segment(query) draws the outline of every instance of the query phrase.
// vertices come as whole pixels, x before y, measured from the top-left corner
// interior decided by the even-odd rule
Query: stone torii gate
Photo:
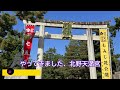
[[[72,22],[72,29],[86,29],[86,34],[82,35],[73,35],[71,39],[74,40],[85,40],[87,41],[88,55],[88,59],[90,60],[94,60],[95,62],[95,58],[94,49],[93,40],[97,40],[100,41],[101,60],[102,79],[112,79],[112,75],[111,60],[110,48],[109,39],[109,30],[107,26],[107,23],[105,22]],[[38,61],[43,60],[44,46],[44,39],[62,39],[62,34],[50,34],[46,32],[45,31],[45,27],[49,27],[62,28],[63,26],[64,21],[57,21],[45,20],[41,22],[37,22],[33,23],[29,21],[23,20],[23,22],[25,25],[29,24],[37,26],[41,26],[40,27],[39,31],[36,31],[35,34],[34,38],[39,38],[38,47],[38,53],[37,57]],[[90,73],[90,79],[97,79],[96,68],[97,67],[89,67]],[[99,33],[101,34],[97,35],[92,34],[92,29],[99,29]],[[41,68],[38,64],[36,67],[36,69],[39,69],[42,73],[42,66]],[[41,77],[42,75],[34,77],[37,79],[41,79]],[[103,50],[106,50],[106,52],[104,55]]]

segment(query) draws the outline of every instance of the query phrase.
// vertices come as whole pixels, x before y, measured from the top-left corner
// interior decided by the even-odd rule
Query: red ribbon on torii
[[[32,40],[35,34],[35,31],[34,33],[35,26],[33,25],[27,24],[25,27],[25,35],[30,35],[30,39],[24,41],[24,53],[23,60],[26,62],[28,62],[30,56],[30,52],[32,47]],[[27,66],[29,65],[25,65],[25,68],[29,67]]]

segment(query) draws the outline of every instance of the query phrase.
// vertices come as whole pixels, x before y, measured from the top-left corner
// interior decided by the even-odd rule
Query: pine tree
[[[18,32],[18,31],[13,29],[13,26],[16,25],[17,25],[17,16],[18,18],[18,19],[23,20],[23,19],[26,20],[36,21],[37,19],[42,20],[44,15],[47,12],[45,11],[11,11],[15,14],[13,15],[11,15],[7,12],[2,11],[0,14],[0,63],[1,61],[0,66],[2,68],[8,68],[12,65],[13,65],[14,60],[17,59],[16,61],[21,61],[18,59],[22,59],[23,55],[22,57],[22,47],[23,49],[22,40],[24,40],[23,31],[22,32]],[[16,65],[14,66],[19,68],[19,66]],[[19,55],[17,54],[21,54],[21,55]]]

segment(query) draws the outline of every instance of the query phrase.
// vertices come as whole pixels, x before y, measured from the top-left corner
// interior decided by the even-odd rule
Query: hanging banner
[[[27,63],[30,56],[30,52],[32,47],[32,40],[34,36],[35,32],[34,34],[34,30],[35,26],[33,25],[26,25],[25,30],[26,28],[25,32],[25,36],[29,36],[29,38],[28,39],[24,41],[24,56],[23,58]]]
[[[111,67],[110,58],[109,49],[109,45],[108,34],[107,29],[99,29],[100,41],[100,46],[101,60],[101,67],[102,75],[102,79],[111,79],[112,78],[111,71]]]

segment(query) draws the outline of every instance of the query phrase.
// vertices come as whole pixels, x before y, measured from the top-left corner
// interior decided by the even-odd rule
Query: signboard
[[[100,41],[100,46],[101,60],[101,67],[102,75],[102,79],[111,79],[112,75],[111,74],[111,64],[110,59],[109,46],[108,34],[107,29],[99,29]]]
[[[2,76],[39,76],[41,75],[41,70],[31,69],[14,69],[14,73],[11,75],[7,72],[7,69],[2,69]]]

